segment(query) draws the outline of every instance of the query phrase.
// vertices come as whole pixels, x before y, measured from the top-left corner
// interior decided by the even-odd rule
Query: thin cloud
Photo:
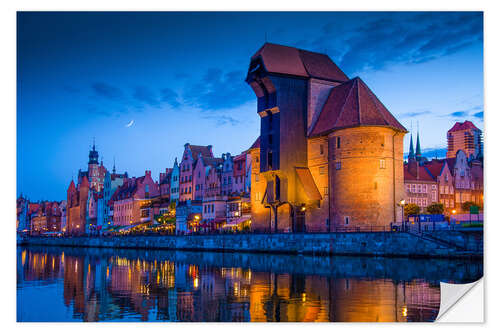
[[[218,127],[226,125],[236,126],[236,125],[240,124],[241,121],[237,119],[230,116],[224,115],[206,115],[201,118],[211,120],[215,120],[216,124],[215,122],[216,127]]]
[[[179,101],[178,100],[178,94],[173,90],[169,88],[165,88],[161,90],[161,99],[162,101],[167,103],[173,107],[176,108],[180,106],[181,105]]]
[[[123,97],[123,93],[121,89],[117,87],[104,82],[96,82],[92,84],[92,88],[95,94],[98,96],[113,100],[117,100]]]
[[[158,98],[156,94],[153,90],[148,87],[144,86],[138,86],[134,88],[133,99],[134,97],[137,101],[153,106],[158,106],[159,102]]]
[[[255,98],[245,82],[245,73],[242,71],[232,71],[226,72],[219,68],[212,68],[207,70],[203,77],[199,80],[191,84],[188,84],[183,95],[183,99],[189,104],[198,107],[204,111],[211,111],[230,108],[239,106]]]
[[[479,112],[478,112],[473,115],[474,117],[479,119],[482,120],[484,119],[484,113],[485,112],[481,111]]]
[[[431,112],[427,110],[425,111],[419,111],[409,112],[400,114],[398,115],[402,118],[410,118],[422,116],[426,115],[431,114]]]

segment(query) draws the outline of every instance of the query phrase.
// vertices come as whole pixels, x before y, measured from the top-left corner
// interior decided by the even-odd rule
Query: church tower
[[[98,192],[102,190],[104,185],[104,180],[106,169],[103,164],[101,159],[101,165],[99,165],[99,154],[96,149],[95,142],[95,138],[94,138],[92,147],[89,153],[88,171],[88,175],[87,175],[90,187],[94,189]]]

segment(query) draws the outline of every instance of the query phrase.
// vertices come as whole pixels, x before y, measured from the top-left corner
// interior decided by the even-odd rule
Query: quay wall
[[[426,237],[420,237],[414,234],[402,232],[310,233],[302,234],[287,233],[279,234],[227,234],[205,235],[163,236],[158,235],[146,236],[85,237],[29,237],[21,243],[29,245],[77,247],[150,249],[237,252],[327,255],[379,256],[396,257],[427,257],[444,258],[463,257],[479,258],[483,256],[482,246],[478,247],[478,242],[482,243],[482,232],[475,232],[474,237],[464,236],[463,231],[449,231],[445,234],[441,234],[439,238],[446,238],[445,242]],[[454,246],[454,239],[460,240],[460,247]]]

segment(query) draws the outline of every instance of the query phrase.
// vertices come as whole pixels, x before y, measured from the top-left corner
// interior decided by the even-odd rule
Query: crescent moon
[[[126,126],[127,128],[131,127],[134,123],[134,120],[131,120]]]

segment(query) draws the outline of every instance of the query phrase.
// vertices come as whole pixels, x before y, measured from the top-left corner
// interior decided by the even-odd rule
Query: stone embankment
[[[482,231],[448,231],[424,235],[400,232],[318,233],[295,234],[291,233],[277,234],[230,234],[174,236],[126,236],[104,237],[31,237],[24,240],[22,244],[31,245],[77,247],[118,248],[212,251],[235,252],[270,253],[326,255],[379,256],[396,257],[475,258],[483,258],[483,236]]]

